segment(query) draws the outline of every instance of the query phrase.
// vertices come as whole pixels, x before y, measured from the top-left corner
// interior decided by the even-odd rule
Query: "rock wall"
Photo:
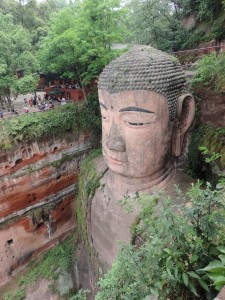
[[[60,139],[59,138],[45,139],[28,144],[20,144],[12,151],[4,151],[0,152],[0,259],[1,266],[0,271],[0,286],[4,284],[23,266],[32,258],[44,250],[52,246],[60,240],[65,238],[76,225],[76,198],[78,176],[81,162],[88,152],[91,147],[90,137],[88,133],[81,133],[76,136],[68,134],[67,136]]]
[[[201,117],[200,119],[201,123],[209,125],[215,127],[225,127],[225,96],[223,92],[223,94],[219,94],[213,91],[209,88],[204,87],[203,89],[198,89],[200,90],[196,91],[197,96],[201,99],[200,104],[200,109]]]

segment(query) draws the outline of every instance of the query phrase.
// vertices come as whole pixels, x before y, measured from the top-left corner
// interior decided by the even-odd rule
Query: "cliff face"
[[[200,103],[201,117],[200,121],[204,124],[210,125],[210,126],[223,128],[225,125],[225,105],[224,107],[225,99],[225,95],[223,94],[219,94],[213,91],[209,88],[202,88],[204,89],[199,89],[197,92],[197,96],[202,99]]]
[[[91,145],[89,134],[85,133],[81,133],[77,136],[69,135],[61,139],[47,139],[28,144],[20,144],[12,151],[4,151],[0,153],[0,260],[1,264],[0,273],[0,286],[7,282],[11,276],[33,257],[58,241],[65,238],[68,234],[76,225],[76,205],[75,201],[80,164],[90,149]]]

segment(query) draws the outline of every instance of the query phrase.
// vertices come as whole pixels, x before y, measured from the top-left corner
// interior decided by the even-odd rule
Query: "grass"
[[[36,281],[40,279],[46,279],[53,283],[54,290],[55,292],[54,282],[58,277],[58,273],[64,271],[69,271],[70,267],[74,265],[75,261],[75,234],[73,231],[70,236],[62,242],[57,245],[56,247],[49,250],[40,257],[33,260],[28,264],[27,269],[28,270],[24,275],[19,277],[15,286],[14,292],[10,291],[5,291],[3,296],[0,292],[0,299],[5,300],[21,300],[25,299],[26,295],[26,288],[31,284]]]

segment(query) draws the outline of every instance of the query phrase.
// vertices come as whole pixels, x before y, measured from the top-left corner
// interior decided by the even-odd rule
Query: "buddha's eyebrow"
[[[101,106],[107,110],[109,109],[104,105],[104,104],[100,102],[100,106]]]
[[[121,112],[126,112],[129,111],[127,112],[132,111],[142,112],[149,113],[155,113],[153,112],[142,108],[136,107],[125,107],[127,108],[123,108],[118,111]]]

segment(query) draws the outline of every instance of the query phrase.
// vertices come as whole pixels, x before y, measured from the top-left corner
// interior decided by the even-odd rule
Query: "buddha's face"
[[[162,170],[164,166],[170,157],[172,129],[172,124],[169,120],[169,112],[167,100],[164,96],[155,92],[143,90],[129,91],[125,91],[114,94],[110,94],[103,90],[99,90],[99,96],[102,118],[102,140],[103,154],[109,169],[116,173],[129,177],[135,177],[137,178],[151,176]]]

